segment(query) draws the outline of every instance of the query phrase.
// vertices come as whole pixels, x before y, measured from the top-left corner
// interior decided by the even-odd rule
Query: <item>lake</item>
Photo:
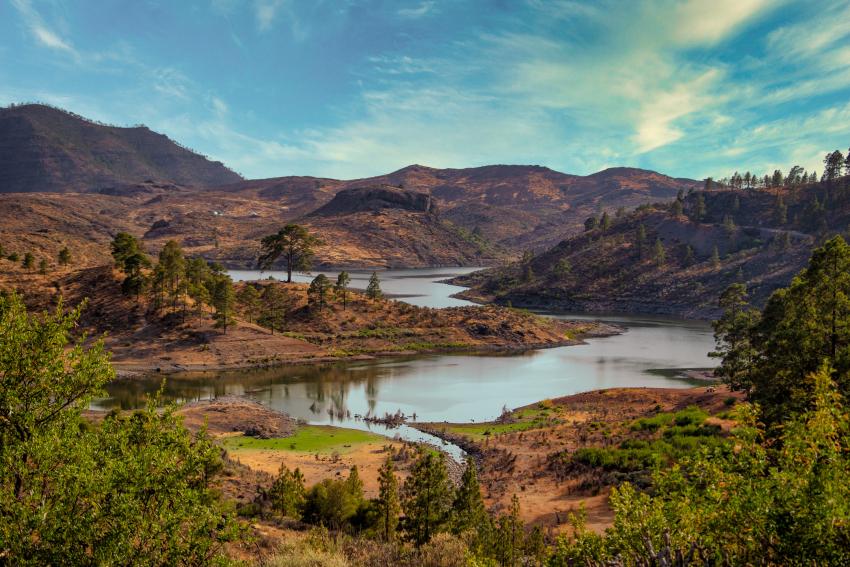
[[[247,390],[262,390],[245,395],[309,423],[330,424],[385,432],[384,428],[352,419],[337,419],[326,412],[330,407],[341,408],[355,414],[416,413],[419,421],[479,422],[496,418],[504,405],[514,408],[541,400],[594,389],[636,386],[687,388],[693,382],[665,377],[658,369],[707,368],[716,365],[706,354],[715,347],[710,322],[640,314],[585,312],[540,312],[553,317],[599,321],[628,327],[628,332],[616,336],[591,339],[584,345],[505,353],[455,353],[435,355],[407,355],[368,361],[246,370],[174,374],[167,377],[164,393],[165,401],[202,399],[229,394],[243,394]],[[433,281],[471,271],[475,268],[440,268],[417,270],[393,270],[378,272],[384,292],[402,296],[404,301],[432,308],[469,304],[449,297],[461,288]],[[106,387],[110,397],[96,402],[94,407],[132,409],[143,406],[146,398],[160,388],[162,377],[118,381]],[[350,271],[354,287],[364,287],[371,273]],[[405,426],[400,434],[411,439],[434,440]],[[233,279],[259,279],[259,272],[232,271]],[[298,276],[296,281],[305,282],[312,278]],[[279,278],[277,272],[265,272]],[[337,273],[324,272],[330,278]]]

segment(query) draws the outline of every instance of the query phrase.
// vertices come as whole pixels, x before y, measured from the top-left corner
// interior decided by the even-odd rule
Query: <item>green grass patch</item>
[[[709,413],[696,406],[690,406],[685,409],[674,414],[670,413],[659,414],[650,418],[646,417],[640,418],[632,423],[630,427],[635,431],[647,430],[653,432],[657,431],[662,428],[674,424],[677,426],[700,425],[709,417]]]
[[[603,468],[604,470],[625,472],[645,470],[662,465],[668,460],[678,460],[684,456],[692,454],[702,447],[714,448],[721,447],[729,448],[730,444],[721,437],[716,436],[718,429],[712,427],[702,428],[705,432],[694,435],[683,435],[678,433],[659,440],[644,441],[628,439],[623,441],[617,448],[609,449],[594,447],[580,448],[574,454],[565,456],[567,459],[590,466]]]
[[[350,453],[360,445],[367,443],[379,445],[388,441],[386,437],[358,430],[316,425],[299,426],[295,436],[278,439],[256,439],[252,437],[240,436],[228,438],[223,444],[224,448],[230,452],[237,453],[241,451],[275,450],[305,453],[330,455],[334,450],[342,454]]]

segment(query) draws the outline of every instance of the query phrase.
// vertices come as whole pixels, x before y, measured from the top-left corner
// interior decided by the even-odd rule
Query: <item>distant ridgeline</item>
[[[752,305],[762,307],[774,290],[787,286],[800,269],[805,267],[813,248],[848,230],[850,215],[850,162],[839,150],[825,156],[825,171],[819,176],[795,166],[787,176],[778,170],[772,175],[735,174],[718,182],[709,177],[700,190],[694,187],[668,202],[645,203],[629,213],[624,207],[587,218],[584,233],[566,239],[540,254],[528,250],[518,262],[457,278],[454,282],[473,287],[461,295],[473,300],[527,307],[635,311],[709,318],[717,314],[716,297],[732,282],[746,285]]]
[[[222,164],[170,140],[167,136],[153,132],[143,125],[121,127],[87,119],[62,109],[39,103],[14,105],[0,110],[0,193],[23,192],[92,192],[104,187],[154,179],[193,186],[219,185],[241,181],[242,177]]]

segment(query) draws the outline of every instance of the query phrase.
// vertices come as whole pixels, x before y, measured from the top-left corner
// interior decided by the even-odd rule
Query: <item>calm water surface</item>
[[[326,411],[332,407],[350,411],[352,415],[401,411],[408,415],[416,413],[419,421],[478,422],[496,418],[504,405],[514,408],[540,400],[594,389],[632,386],[689,388],[693,383],[664,377],[652,371],[660,369],[713,367],[714,362],[706,356],[714,345],[709,322],[636,314],[585,312],[546,312],[553,317],[600,321],[628,327],[628,333],[611,337],[590,339],[586,345],[507,353],[458,353],[435,355],[411,355],[361,362],[238,371],[175,374],[166,377],[164,400],[193,400],[257,390],[246,394],[257,401],[311,423],[336,424],[363,429],[370,428],[360,420],[334,418]],[[406,296],[403,301],[438,308],[469,303],[447,297],[460,289],[433,281],[473,270],[461,268],[419,270],[392,270],[378,273],[384,292]],[[96,402],[97,408],[139,408],[161,385],[162,377],[115,382],[106,388],[110,397]],[[354,287],[364,287],[371,273],[350,271]],[[234,279],[259,279],[259,272],[233,271]],[[413,439],[430,439],[407,427],[400,429],[403,436]],[[385,434],[381,426],[370,427]],[[311,279],[300,275],[299,282]]]

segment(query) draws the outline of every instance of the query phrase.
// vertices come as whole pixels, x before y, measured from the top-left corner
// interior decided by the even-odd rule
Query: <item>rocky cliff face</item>
[[[426,194],[388,186],[372,186],[343,190],[336,194],[332,200],[309,215],[310,217],[359,212],[377,211],[391,209],[400,209],[411,212],[425,213],[439,217],[438,201]]]

